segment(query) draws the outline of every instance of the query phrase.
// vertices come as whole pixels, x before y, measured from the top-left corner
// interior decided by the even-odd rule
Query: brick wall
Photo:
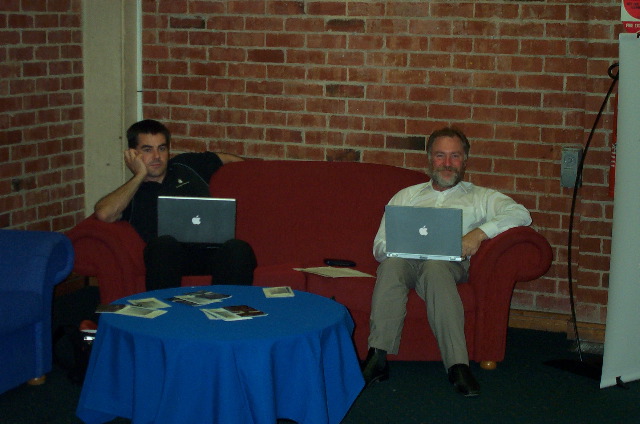
[[[144,2],[144,115],[167,121],[174,133],[176,150],[223,150],[251,157],[376,162],[418,169],[425,169],[425,136],[435,128],[452,123],[461,126],[473,140],[468,178],[476,184],[493,186],[515,197],[532,211],[534,227],[546,236],[554,248],[555,262],[546,276],[536,281],[518,284],[513,301],[514,308],[561,312],[569,312],[567,273],[567,233],[572,190],[559,187],[561,147],[570,144],[583,145],[611,80],[606,70],[616,60],[620,1],[378,1],[202,1],[166,0]],[[605,322],[612,205],[607,193],[612,117],[609,106],[590,147],[574,223],[573,274],[580,321]]]
[[[233,1],[143,0],[143,75],[145,116],[166,121],[173,132],[175,151],[222,150],[250,157],[377,162],[417,169],[425,169],[425,138],[434,128],[453,123],[462,127],[473,141],[467,178],[475,183],[495,187],[513,196],[531,210],[535,228],[547,237],[554,249],[554,265],[542,279],[516,285],[513,308],[567,313],[567,236],[572,190],[559,187],[561,147],[585,142],[610,81],[606,69],[618,59],[619,0],[427,1]],[[2,92],[0,155],[0,227],[13,226],[68,228],[80,216],[82,191],[81,92],[79,1],[44,1],[0,2],[4,11],[0,13]],[[612,203],[607,194],[613,108],[608,106],[590,147],[576,210],[572,256],[579,320],[602,324],[606,315]]]
[[[83,213],[83,200],[82,81],[82,41],[80,11],[80,0],[46,0],[12,1],[2,0],[0,4],[0,126],[0,228],[11,228],[37,230],[64,230],[74,225]]]

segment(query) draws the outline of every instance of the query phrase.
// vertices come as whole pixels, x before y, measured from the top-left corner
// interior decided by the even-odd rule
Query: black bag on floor
[[[85,341],[85,334],[80,330],[78,326],[67,325],[58,328],[53,335],[53,353],[54,363],[66,371],[69,379],[76,384],[82,384],[88,366],[91,349],[92,338]]]
[[[54,364],[67,371],[69,379],[75,383],[82,384],[89,360],[93,338],[86,340],[84,335],[80,328],[85,319],[97,320],[95,309],[99,303],[99,289],[94,286],[87,286],[80,289],[58,297],[54,299],[52,319],[53,331],[52,339]]]

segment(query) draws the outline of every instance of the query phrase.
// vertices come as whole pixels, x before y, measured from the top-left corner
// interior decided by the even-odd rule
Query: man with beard
[[[256,260],[253,250],[245,241],[233,239],[219,245],[179,243],[175,238],[166,235],[157,236],[157,201],[159,196],[209,197],[209,181],[212,175],[226,163],[244,160],[237,156],[225,153],[204,152],[179,154],[170,159],[170,145],[171,135],[167,127],[155,120],[147,119],[135,123],[127,130],[128,148],[124,153],[124,162],[133,175],[127,182],[97,202],[94,209],[96,218],[105,222],[126,221],[130,223],[145,242],[144,259],[146,270],[146,289],[150,290],[179,286],[183,275],[211,275],[216,283],[246,285],[252,284]]]
[[[470,370],[464,330],[464,311],[456,284],[466,281],[469,267],[469,257],[476,253],[482,241],[494,237],[509,228],[531,224],[530,213],[521,205],[495,190],[479,187],[463,180],[470,148],[468,140],[461,130],[447,127],[430,134],[427,145],[429,182],[405,188],[392,197],[388,205],[424,207],[458,208],[463,210],[463,236],[462,241],[463,255],[468,258],[460,262],[453,262],[437,260],[418,260],[386,257],[385,222],[384,215],[374,241],[373,254],[380,263],[372,300],[368,356],[362,367],[366,385],[389,378],[389,370],[386,354],[397,354],[406,312],[407,297],[410,289],[414,289],[426,304],[428,321],[437,341],[449,381],[454,385],[457,391],[466,396],[477,396],[480,392],[480,387]]]

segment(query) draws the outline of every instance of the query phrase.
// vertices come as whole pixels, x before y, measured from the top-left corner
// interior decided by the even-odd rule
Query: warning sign
[[[621,13],[621,19],[625,32],[630,33],[636,33],[640,32],[640,0],[622,0]]]

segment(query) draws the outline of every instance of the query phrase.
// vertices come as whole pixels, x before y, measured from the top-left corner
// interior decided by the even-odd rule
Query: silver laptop
[[[236,199],[189,197],[158,196],[158,235],[169,235],[184,243],[197,243],[220,244],[235,238],[236,208]]]
[[[386,205],[385,210],[385,224],[387,257],[396,257],[412,259],[426,259],[452,261],[461,261],[465,259],[462,255],[462,210],[453,208],[437,208],[402,206],[394,206]]]

